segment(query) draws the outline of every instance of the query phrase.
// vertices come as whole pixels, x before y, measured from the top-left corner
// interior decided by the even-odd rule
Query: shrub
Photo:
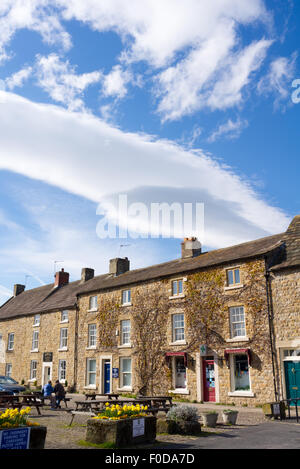
[[[175,406],[171,408],[167,414],[167,419],[177,421],[183,420],[184,421],[198,421],[198,415],[197,410],[195,407],[191,407],[186,405],[182,405],[178,406]]]

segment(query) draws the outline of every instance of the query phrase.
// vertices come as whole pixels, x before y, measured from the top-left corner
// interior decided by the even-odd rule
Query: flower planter
[[[112,443],[117,447],[129,446],[144,443],[151,443],[155,441],[156,437],[156,417],[150,416],[145,416],[147,417],[112,420],[88,419],[87,424],[86,441],[92,443],[99,444],[108,442]]]
[[[230,424],[235,425],[236,423],[237,418],[238,414],[238,411],[231,411],[227,412],[223,411],[222,414],[223,422],[226,424]]]
[[[200,419],[202,424],[207,427],[215,427],[217,422],[218,417],[218,413],[203,412],[201,413],[200,414]]]
[[[0,449],[44,449],[47,431],[47,427],[43,426],[32,426],[28,427],[20,427],[0,430]],[[28,434],[29,431],[29,442],[27,436]]]

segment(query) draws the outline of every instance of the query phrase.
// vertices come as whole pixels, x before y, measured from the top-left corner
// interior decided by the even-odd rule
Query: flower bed
[[[7,409],[3,412],[0,412],[0,449],[43,449],[44,447],[47,430],[47,428],[40,425],[27,419],[32,408],[28,407],[25,409],[20,410],[16,409]]]
[[[156,417],[148,416],[145,412],[148,406],[132,405],[127,405],[121,406],[117,404],[110,405],[107,403],[104,411],[97,416],[88,420],[87,425],[86,441],[98,444],[110,442],[117,447],[128,446],[148,442],[154,442],[156,437]]]

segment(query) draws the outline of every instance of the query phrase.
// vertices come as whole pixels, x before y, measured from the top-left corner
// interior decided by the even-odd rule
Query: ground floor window
[[[58,377],[59,381],[65,381],[66,379],[66,360],[59,360],[59,375]]]
[[[37,361],[33,360],[32,362],[31,360],[30,371],[30,380],[33,380],[37,378]]]
[[[232,356],[233,362],[233,391],[250,391],[249,363],[247,354],[235,354]]]
[[[120,383],[122,388],[125,387],[131,387],[132,385],[132,362],[131,358],[121,358],[120,361],[120,368],[121,372],[120,377],[121,383]]]
[[[173,363],[173,368],[175,376],[174,377],[174,385],[175,389],[186,389],[187,384],[186,375],[186,368],[184,360],[184,357],[179,356],[173,358],[174,362]]]
[[[86,381],[87,386],[96,386],[96,360],[94,359],[87,359],[87,383]]]
[[[10,377],[11,377],[12,373],[12,364],[8,363],[7,362],[5,369],[5,376]]]

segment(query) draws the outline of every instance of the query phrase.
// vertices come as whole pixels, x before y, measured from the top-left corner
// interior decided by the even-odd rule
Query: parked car
[[[27,389],[23,386],[19,385],[17,381],[16,381],[10,377],[6,376],[0,376],[0,393],[4,392],[11,395],[15,394],[19,394],[18,393],[26,390]]]

